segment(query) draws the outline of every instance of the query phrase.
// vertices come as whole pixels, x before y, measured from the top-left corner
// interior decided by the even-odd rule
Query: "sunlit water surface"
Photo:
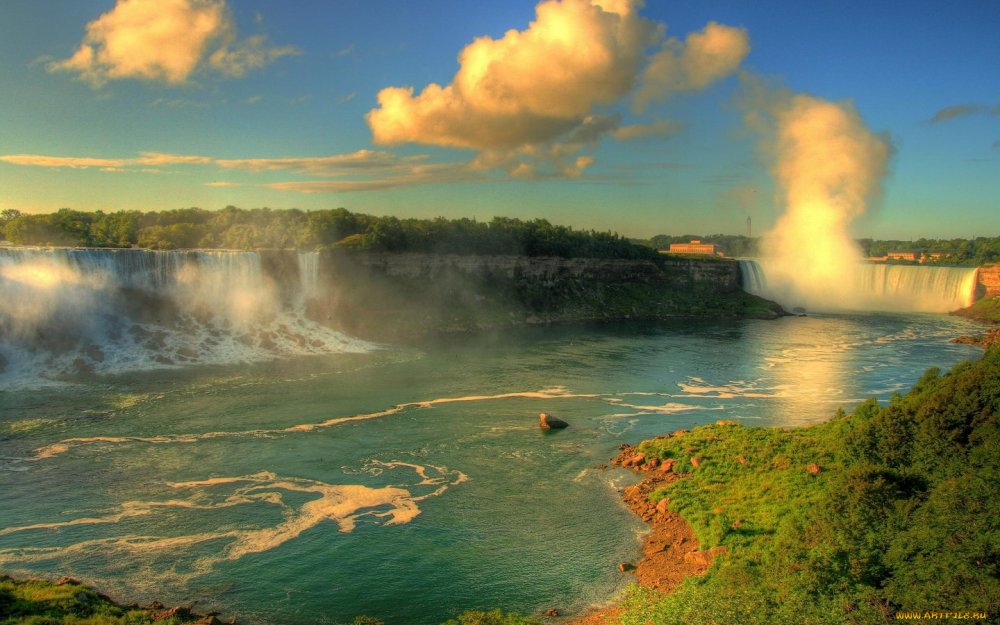
[[[0,569],[9,573],[77,576],[122,599],[215,608],[246,623],[337,623],[366,612],[392,625],[437,623],[466,609],[499,607],[531,613],[554,607],[570,613],[610,600],[630,579],[616,570],[617,563],[636,559],[644,526],[621,505],[617,489],[635,479],[622,471],[601,469],[621,444],[723,418],[758,426],[787,426],[818,422],[873,395],[882,400],[909,387],[928,366],[946,367],[980,352],[947,341],[975,328],[948,317],[865,315],[644,327],[548,328],[450,340],[417,348],[384,347],[368,353],[304,357],[264,365],[190,368],[93,379],[78,384],[0,392]],[[544,410],[572,423],[564,432],[542,433],[535,423]]]

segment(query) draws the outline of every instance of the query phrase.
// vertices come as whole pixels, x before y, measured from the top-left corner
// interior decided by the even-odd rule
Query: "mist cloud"
[[[262,35],[239,39],[231,16],[224,0],[119,0],[114,8],[88,24],[83,42],[70,58],[49,63],[48,71],[73,73],[96,88],[116,79],[144,79],[176,84],[184,83],[199,67],[206,66],[225,76],[240,77],[250,70],[262,67],[283,56],[300,53],[294,47],[270,47]]]
[[[765,136],[765,151],[782,196],[784,212],[763,239],[766,273],[775,298],[787,305],[826,309],[861,308],[865,305],[857,300],[861,252],[850,231],[851,222],[866,211],[870,203],[879,193],[892,151],[892,144],[886,136],[872,132],[849,102],[834,103],[808,95],[768,90],[757,82],[756,107],[750,110],[748,118]]]

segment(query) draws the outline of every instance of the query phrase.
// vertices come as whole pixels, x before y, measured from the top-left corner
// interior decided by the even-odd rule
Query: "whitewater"
[[[261,255],[254,252],[0,247],[0,382],[9,386],[42,384],[89,374],[108,374],[191,365],[247,363],[310,354],[368,351],[375,346],[345,335],[307,318],[306,305],[319,291],[319,265],[317,252],[297,252],[297,279],[291,284],[281,284],[263,271]]]
[[[978,268],[964,267],[897,265],[879,263],[847,262],[840,272],[850,278],[846,288],[849,295],[838,299],[816,298],[796,290],[794,286],[780,280],[768,279],[769,274],[780,273],[780,264],[772,258],[739,260],[744,291],[781,303],[788,310],[799,307],[815,311],[869,311],[946,313],[970,306],[974,302]]]

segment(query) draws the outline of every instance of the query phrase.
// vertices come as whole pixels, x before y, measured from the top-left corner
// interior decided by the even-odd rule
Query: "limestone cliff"
[[[325,252],[320,259],[322,282],[321,296],[309,304],[309,315],[355,336],[377,340],[404,341],[434,334],[539,324],[625,320],[656,320],[681,317],[729,318],[750,317],[772,318],[783,314],[779,306],[741,291],[738,263],[722,259],[663,258],[662,262],[576,258],[542,258],[514,256],[475,256],[341,252]],[[291,271],[295,268],[275,257],[263,261],[268,273]]]

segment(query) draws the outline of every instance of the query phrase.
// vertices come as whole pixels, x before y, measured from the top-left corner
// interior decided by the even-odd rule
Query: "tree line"
[[[995,237],[977,237],[970,239],[935,239],[921,238],[914,241],[861,239],[858,242],[867,257],[881,257],[891,252],[905,252],[914,251],[926,254],[940,254],[939,258],[926,259],[924,264],[933,264],[979,266],[992,263],[1000,262],[1000,236]]]
[[[489,255],[506,254],[536,256],[657,259],[656,249],[668,249],[671,243],[686,243],[693,239],[716,244],[730,257],[758,257],[760,239],[737,235],[657,235],[648,239],[627,239],[615,233],[577,230],[540,219],[531,220],[497,217],[486,223],[471,219],[408,219],[353,213],[343,208],[313,211],[228,207],[214,212],[196,207],[163,211],[84,212],[65,208],[49,214],[29,215],[13,209],[0,210],[0,239],[25,245],[166,249],[317,249],[337,247],[378,251]],[[925,264],[974,266],[1000,262],[1000,236],[969,239],[919,239],[915,241],[859,239],[858,243],[866,257],[885,256],[888,252],[917,251],[940,256],[926,259]]]
[[[0,213],[0,233],[11,243],[27,245],[127,248],[134,247],[163,250],[196,248],[249,250],[262,249],[320,249],[333,247],[376,251],[476,255],[512,255],[642,259],[658,260],[659,255],[647,246],[638,245],[615,233],[578,230],[566,226],[554,225],[544,219],[524,220],[497,216],[487,223],[469,219],[402,219],[391,216],[375,216],[351,212],[343,208],[316,211],[249,209],[228,206],[218,211],[193,208],[151,212],[129,211],[107,212],[85,212],[66,208],[50,214],[28,215],[9,209]]]
[[[995,237],[976,237],[972,239],[938,239],[922,238],[915,240],[881,240],[865,238],[856,240],[865,257],[884,257],[890,252],[919,252],[927,256],[934,253],[936,257],[926,257],[923,264],[942,265],[978,266],[1000,262],[1000,236]],[[718,245],[727,255],[733,257],[757,257],[764,251],[761,245],[762,238],[753,238],[740,235],[726,235],[722,234],[700,235],[686,234],[681,236],[661,234],[647,239],[634,239],[634,242],[657,249],[668,249],[671,243],[686,243],[692,240],[697,240]],[[893,261],[904,263],[908,261]]]

